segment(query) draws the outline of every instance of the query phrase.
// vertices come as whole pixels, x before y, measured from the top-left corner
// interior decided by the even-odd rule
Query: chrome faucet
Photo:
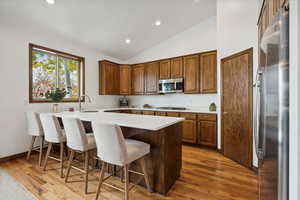
[[[89,103],[91,103],[91,99],[88,95],[84,94],[86,95],[81,95],[78,100],[79,108],[79,112],[82,112],[82,109],[81,102],[82,104],[81,100],[84,96],[85,97],[87,98]]]

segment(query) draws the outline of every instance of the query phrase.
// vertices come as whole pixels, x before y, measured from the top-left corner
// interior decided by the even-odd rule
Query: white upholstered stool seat
[[[125,143],[127,151],[127,155],[126,157],[125,164],[127,164],[131,163],[136,160],[150,153],[150,145],[146,143],[140,141],[129,139],[125,139]]]
[[[46,166],[49,158],[56,160],[60,162],[60,177],[63,177],[63,172],[64,152],[64,147],[66,140],[66,136],[65,132],[61,127],[57,117],[52,114],[48,113],[42,113],[44,114],[40,114],[40,117],[44,132],[45,136],[45,140],[48,142],[48,146],[47,153],[45,158],[43,170],[46,170]],[[52,150],[52,145],[56,143],[61,145],[60,146],[60,158],[58,159],[50,156],[51,148]]]
[[[37,112],[33,112],[29,111],[30,112],[26,112],[26,114],[28,134],[32,136],[31,141],[29,149],[27,156],[27,160],[29,160],[31,153],[32,150],[37,150],[33,147],[34,145],[35,141],[38,137],[39,141],[39,151],[38,149],[39,155],[39,161],[38,161],[40,168],[41,166],[42,156],[43,152],[44,136],[44,132],[42,126],[39,115]]]
[[[80,119],[67,117],[63,117],[62,119],[66,133],[67,139],[67,145],[69,149],[70,147],[71,152],[70,154],[68,166],[65,179],[65,182],[68,182],[69,173],[71,168],[76,169],[77,169],[84,172],[85,176],[85,192],[87,195],[88,187],[88,181],[89,165],[88,167],[89,159],[89,152],[96,149],[96,144],[95,140],[94,135],[93,133],[86,133],[86,132]],[[72,166],[72,162],[74,158],[75,154],[75,152],[84,153],[85,157],[85,159],[84,170]]]
[[[92,125],[96,141],[97,149],[97,153],[98,157],[102,160],[103,164],[100,175],[98,189],[97,187],[96,200],[97,200],[100,194],[101,187],[102,183],[111,187],[116,188],[116,186],[111,185],[105,182],[104,181],[104,176],[105,170],[108,164],[116,165],[120,166],[124,168],[125,180],[125,189],[118,188],[118,190],[125,192],[125,200],[128,200],[129,196],[129,168],[131,163],[135,161],[139,161],[143,173],[137,173],[144,176],[147,188],[150,191],[152,191],[150,184],[145,160],[145,156],[150,153],[150,145],[146,143],[140,141],[129,139],[125,139],[121,129],[118,125],[99,121],[93,121]]]

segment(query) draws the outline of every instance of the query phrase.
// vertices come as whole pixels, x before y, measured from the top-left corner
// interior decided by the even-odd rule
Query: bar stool
[[[117,165],[124,168],[125,180],[125,189],[117,189],[125,193],[125,200],[129,200],[129,168],[131,163],[137,160],[139,160],[143,173],[144,174],[138,173],[144,176],[147,188],[150,192],[152,191],[150,186],[149,179],[146,168],[145,160],[144,156],[150,153],[150,145],[146,143],[130,139],[124,139],[124,137],[121,128],[117,125],[108,123],[100,122],[92,122],[97,148],[97,155],[103,162],[102,168],[100,174],[99,182],[96,195],[96,200],[98,199],[100,192],[102,183],[108,186],[112,187],[116,189],[116,187],[104,182],[104,171],[108,164]]]
[[[67,145],[68,147],[71,151],[69,159],[69,161],[65,178],[65,182],[67,183],[71,167],[72,168],[78,170],[84,173],[85,175],[85,194],[89,193],[88,192],[88,185],[89,163],[89,155],[90,151],[95,150],[96,150],[96,145],[93,133],[86,133],[86,132],[80,119],[75,118],[63,117],[62,119],[64,126],[66,134],[67,140]],[[72,165],[73,160],[76,152],[83,153],[85,158],[84,165],[84,170],[83,170]]]
[[[63,178],[63,173],[64,153],[64,145],[66,141],[66,138],[64,130],[62,129],[60,125],[57,117],[51,114],[45,113],[44,114],[40,114],[40,117],[44,132],[45,136],[45,140],[47,141],[48,145],[48,147],[44,163],[43,169],[45,172],[48,159],[49,158],[50,158],[60,162],[60,177]],[[60,159],[50,156],[51,149],[53,144],[60,144]]]
[[[33,112],[29,111],[30,112],[26,112],[26,116],[28,127],[28,134],[32,137],[27,156],[27,160],[29,160],[31,153],[32,150],[38,151],[39,153],[39,158],[38,163],[40,168],[41,167],[41,163],[43,151],[44,137],[44,133],[40,119],[39,115],[37,112]],[[40,149],[38,150],[33,147],[36,139],[37,137],[39,140],[39,147],[36,147]]]

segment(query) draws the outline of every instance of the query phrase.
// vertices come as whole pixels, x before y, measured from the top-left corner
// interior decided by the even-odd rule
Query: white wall
[[[220,77],[220,59],[250,48],[254,48],[253,51],[254,55],[253,66],[254,67],[253,72],[255,76],[258,64],[257,51],[257,44],[258,40],[257,37],[258,33],[257,28],[257,22],[259,13],[258,8],[258,1],[240,0],[217,0],[217,39],[218,61],[218,73]],[[258,163],[255,152],[253,152],[253,163],[256,167]],[[219,114],[219,124],[218,126],[220,134],[221,124],[221,119]],[[220,89],[221,83],[219,78],[218,86]],[[218,97],[219,103],[220,105],[221,98]],[[219,89],[219,97],[220,97],[221,92]],[[219,142],[221,139],[219,133]]]
[[[127,61],[125,62],[130,64],[135,63],[144,62],[166,58],[174,57],[184,55],[201,52],[208,51],[216,49],[216,17],[212,17],[202,22],[183,32],[178,34],[167,40],[143,52]],[[213,94],[207,95],[194,95],[172,94],[167,95],[162,95],[140,96],[133,96],[129,97],[132,104],[137,106],[141,106],[146,103],[151,105],[160,106],[183,106],[187,107],[208,108],[209,104],[213,102],[217,102],[217,95]]]
[[[300,120],[300,78],[299,80],[300,74],[300,41],[299,37],[300,33],[300,4],[299,0],[290,0],[290,108],[291,106],[290,113],[290,172],[289,170],[290,176],[290,200],[296,200],[300,199],[299,187],[300,185],[300,172],[299,174],[300,166],[300,134],[300,126],[299,128]]]
[[[118,96],[98,96],[98,66],[97,61],[106,58],[118,62],[122,62],[112,58],[106,57],[100,53],[86,48],[82,45],[73,43],[63,39],[56,35],[51,35],[47,31],[37,30],[33,27],[20,27],[20,29],[16,29],[12,26],[3,25],[0,20],[0,77],[0,89],[1,93],[0,102],[0,126],[1,130],[0,149],[0,158],[23,152],[27,150],[29,143],[29,137],[26,131],[26,122],[24,112],[28,110],[45,111],[50,111],[52,104],[28,104],[29,76],[29,55],[28,44],[29,42],[77,55],[85,57],[85,84],[86,94],[90,95],[92,99],[92,104],[83,106],[96,107],[109,107],[117,105]],[[66,108],[73,106],[77,108],[77,104],[68,104],[66,103],[61,105]]]

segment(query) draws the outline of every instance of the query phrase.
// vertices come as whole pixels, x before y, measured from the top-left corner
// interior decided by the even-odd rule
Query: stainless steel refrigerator
[[[260,61],[255,84],[256,92],[256,104],[254,122],[255,149],[259,160],[259,200],[288,200],[289,160],[289,14],[287,10],[281,9],[267,28],[260,42],[260,51],[259,55]]]

